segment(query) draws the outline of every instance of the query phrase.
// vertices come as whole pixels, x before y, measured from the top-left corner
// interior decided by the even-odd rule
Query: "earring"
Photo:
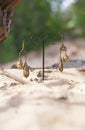
[[[59,61],[58,68],[61,73],[63,70],[63,62],[68,62],[69,60],[69,58],[67,54],[67,48],[64,44],[64,35],[62,33],[62,39],[60,48],[60,52]],[[62,59],[62,55],[63,51],[65,53],[63,57]]]
[[[25,56],[25,62],[23,66],[23,73],[24,77],[28,77],[29,75],[29,67],[26,61],[26,54]]]
[[[23,69],[23,73],[24,77],[28,77],[29,75],[29,67],[27,63],[26,56],[25,47],[24,46],[24,42],[23,40],[21,51],[20,49],[19,55],[19,59],[17,63],[17,68],[19,69]],[[25,56],[25,60],[24,64],[23,64],[21,56],[24,55]]]
[[[22,51],[24,55],[25,59],[25,61],[23,67],[23,75],[24,77],[28,77],[29,75],[29,67],[27,63],[27,60],[26,53],[24,45],[24,40],[22,46]]]

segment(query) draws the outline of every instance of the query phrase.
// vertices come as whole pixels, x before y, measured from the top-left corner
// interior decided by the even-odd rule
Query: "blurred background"
[[[68,40],[69,39],[73,45],[74,44],[77,42],[72,42],[73,41],[77,40],[78,43],[80,41],[77,39],[82,39],[81,43],[78,44],[81,44],[83,40],[83,44],[84,43],[85,31],[85,1],[83,0],[21,0],[21,1],[14,11],[14,15],[11,28],[11,31],[8,37],[4,42],[0,44],[0,64],[1,64],[13,61],[17,59],[18,58],[18,54],[21,48],[22,41],[25,40],[25,47],[27,52],[36,51],[40,49],[41,47],[41,43],[42,41],[41,36],[48,34],[48,33],[55,34],[57,35],[56,40],[58,42],[60,42],[61,38],[61,33],[64,32],[65,34],[65,40]],[[35,38],[33,40],[35,41],[33,44],[30,39],[30,37],[33,35],[39,36],[39,40]],[[50,45],[52,41],[50,37],[48,37],[48,39],[47,43],[44,44],[49,45]],[[74,53],[78,51],[74,48],[75,51],[71,53]],[[53,50],[51,46],[51,48],[50,47],[52,53]],[[39,45],[34,44],[36,42]],[[46,50],[49,51],[49,50],[50,49]]]

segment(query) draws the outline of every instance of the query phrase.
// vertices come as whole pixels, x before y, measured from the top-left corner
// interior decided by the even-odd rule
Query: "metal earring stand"
[[[50,42],[52,42],[53,39],[53,43],[57,41],[57,35],[55,34],[49,34],[51,33],[47,34],[43,36],[39,37],[41,36],[35,35],[37,36],[34,35],[30,37],[31,42],[36,44],[37,46],[37,43],[35,37],[37,38],[41,38],[38,40],[40,40],[42,44],[41,43],[42,47],[42,79],[44,82],[45,78],[45,41],[46,43],[48,39],[51,38]],[[34,36],[34,37],[33,38],[33,36]]]
[[[43,40],[42,44],[43,42],[42,47],[42,80],[44,80],[45,74],[44,75],[45,69],[45,40]]]
[[[47,40],[48,36],[47,34],[46,37],[45,35],[42,41],[42,79],[44,82],[45,76],[45,41]]]

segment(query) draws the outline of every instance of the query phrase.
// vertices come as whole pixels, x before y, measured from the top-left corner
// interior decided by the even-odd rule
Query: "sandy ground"
[[[70,58],[70,59],[69,63],[63,65],[65,66],[64,70],[61,74],[57,69],[46,69],[45,72],[45,81],[42,81],[42,73],[40,76],[41,69],[30,70],[30,76],[27,78],[23,77],[23,73],[22,70],[14,69],[7,69],[11,67],[11,65],[16,63],[16,61],[9,64],[2,66],[6,69],[4,71],[11,75],[15,77],[15,79],[9,77],[1,74],[2,70],[0,70],[0,130],[84,130],[85,128],[85,74],[85,64],[84,59],[85,61],[84,51],[85,49],[84,40],[81,41],[81,47],[79,40],[75,41],[75,45],[69,41],[65,44],[68,46],[68,54]],[[57,45],[53,45],[48,48],[46,48],[46,66],[52,66],[52,65],[57,63],[58,59],[58,50],[59,52]],[[41,51],[36,53],[30,53],[28,56],[28,60],[29,66],[34,67],[34,68],[42,66],[42,62],[41,59],[42,55]],[[26,83],[23,86],[21,82],[15,80],[20,79]],[[37,58],[34,57],[37,56]]]

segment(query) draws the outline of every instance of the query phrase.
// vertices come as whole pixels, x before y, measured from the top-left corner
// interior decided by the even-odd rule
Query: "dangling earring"
[[[23,51],[25,59],[25,61],[23,67],[23,73],[24,77],[28,77],[29,75],[29,67],[27,63],[26,50],[25,52],[24,43],[23,45]]]
[[[25,56],[25,61],[23,67],[23,73],[24,77],[28,77],[29,75],[29,67],[27,63],[26,57],[26,53]]]
[[[19,69],[23,69],[23,73],[24,77],[28,77],[29,75],[29,67],[27,63],[26,56],[25,47],[24,46],[24,42],[23,40],[21,51],[20,49],[19,55],[19,59],[17,63],[17,68]],[[21,56],[24,55],[25,59],[25,60],[24,64],[23,64]]]
[[[29,75],[29,68],[27,62],[25,61],[23,68],[23,73],[24,77],[28,77]]]
[[[68,62],[69,60],[69,58],[66,52],[67,52],[67,49],[65,45],[64,44],[64,35],[62,33],[62,39],[60,49],[60,54],[58,67],[59,71],[62,72],[63,70],[63,62]],[[62,55],[63,51],[65,53],[63,57],[62,59]]]

